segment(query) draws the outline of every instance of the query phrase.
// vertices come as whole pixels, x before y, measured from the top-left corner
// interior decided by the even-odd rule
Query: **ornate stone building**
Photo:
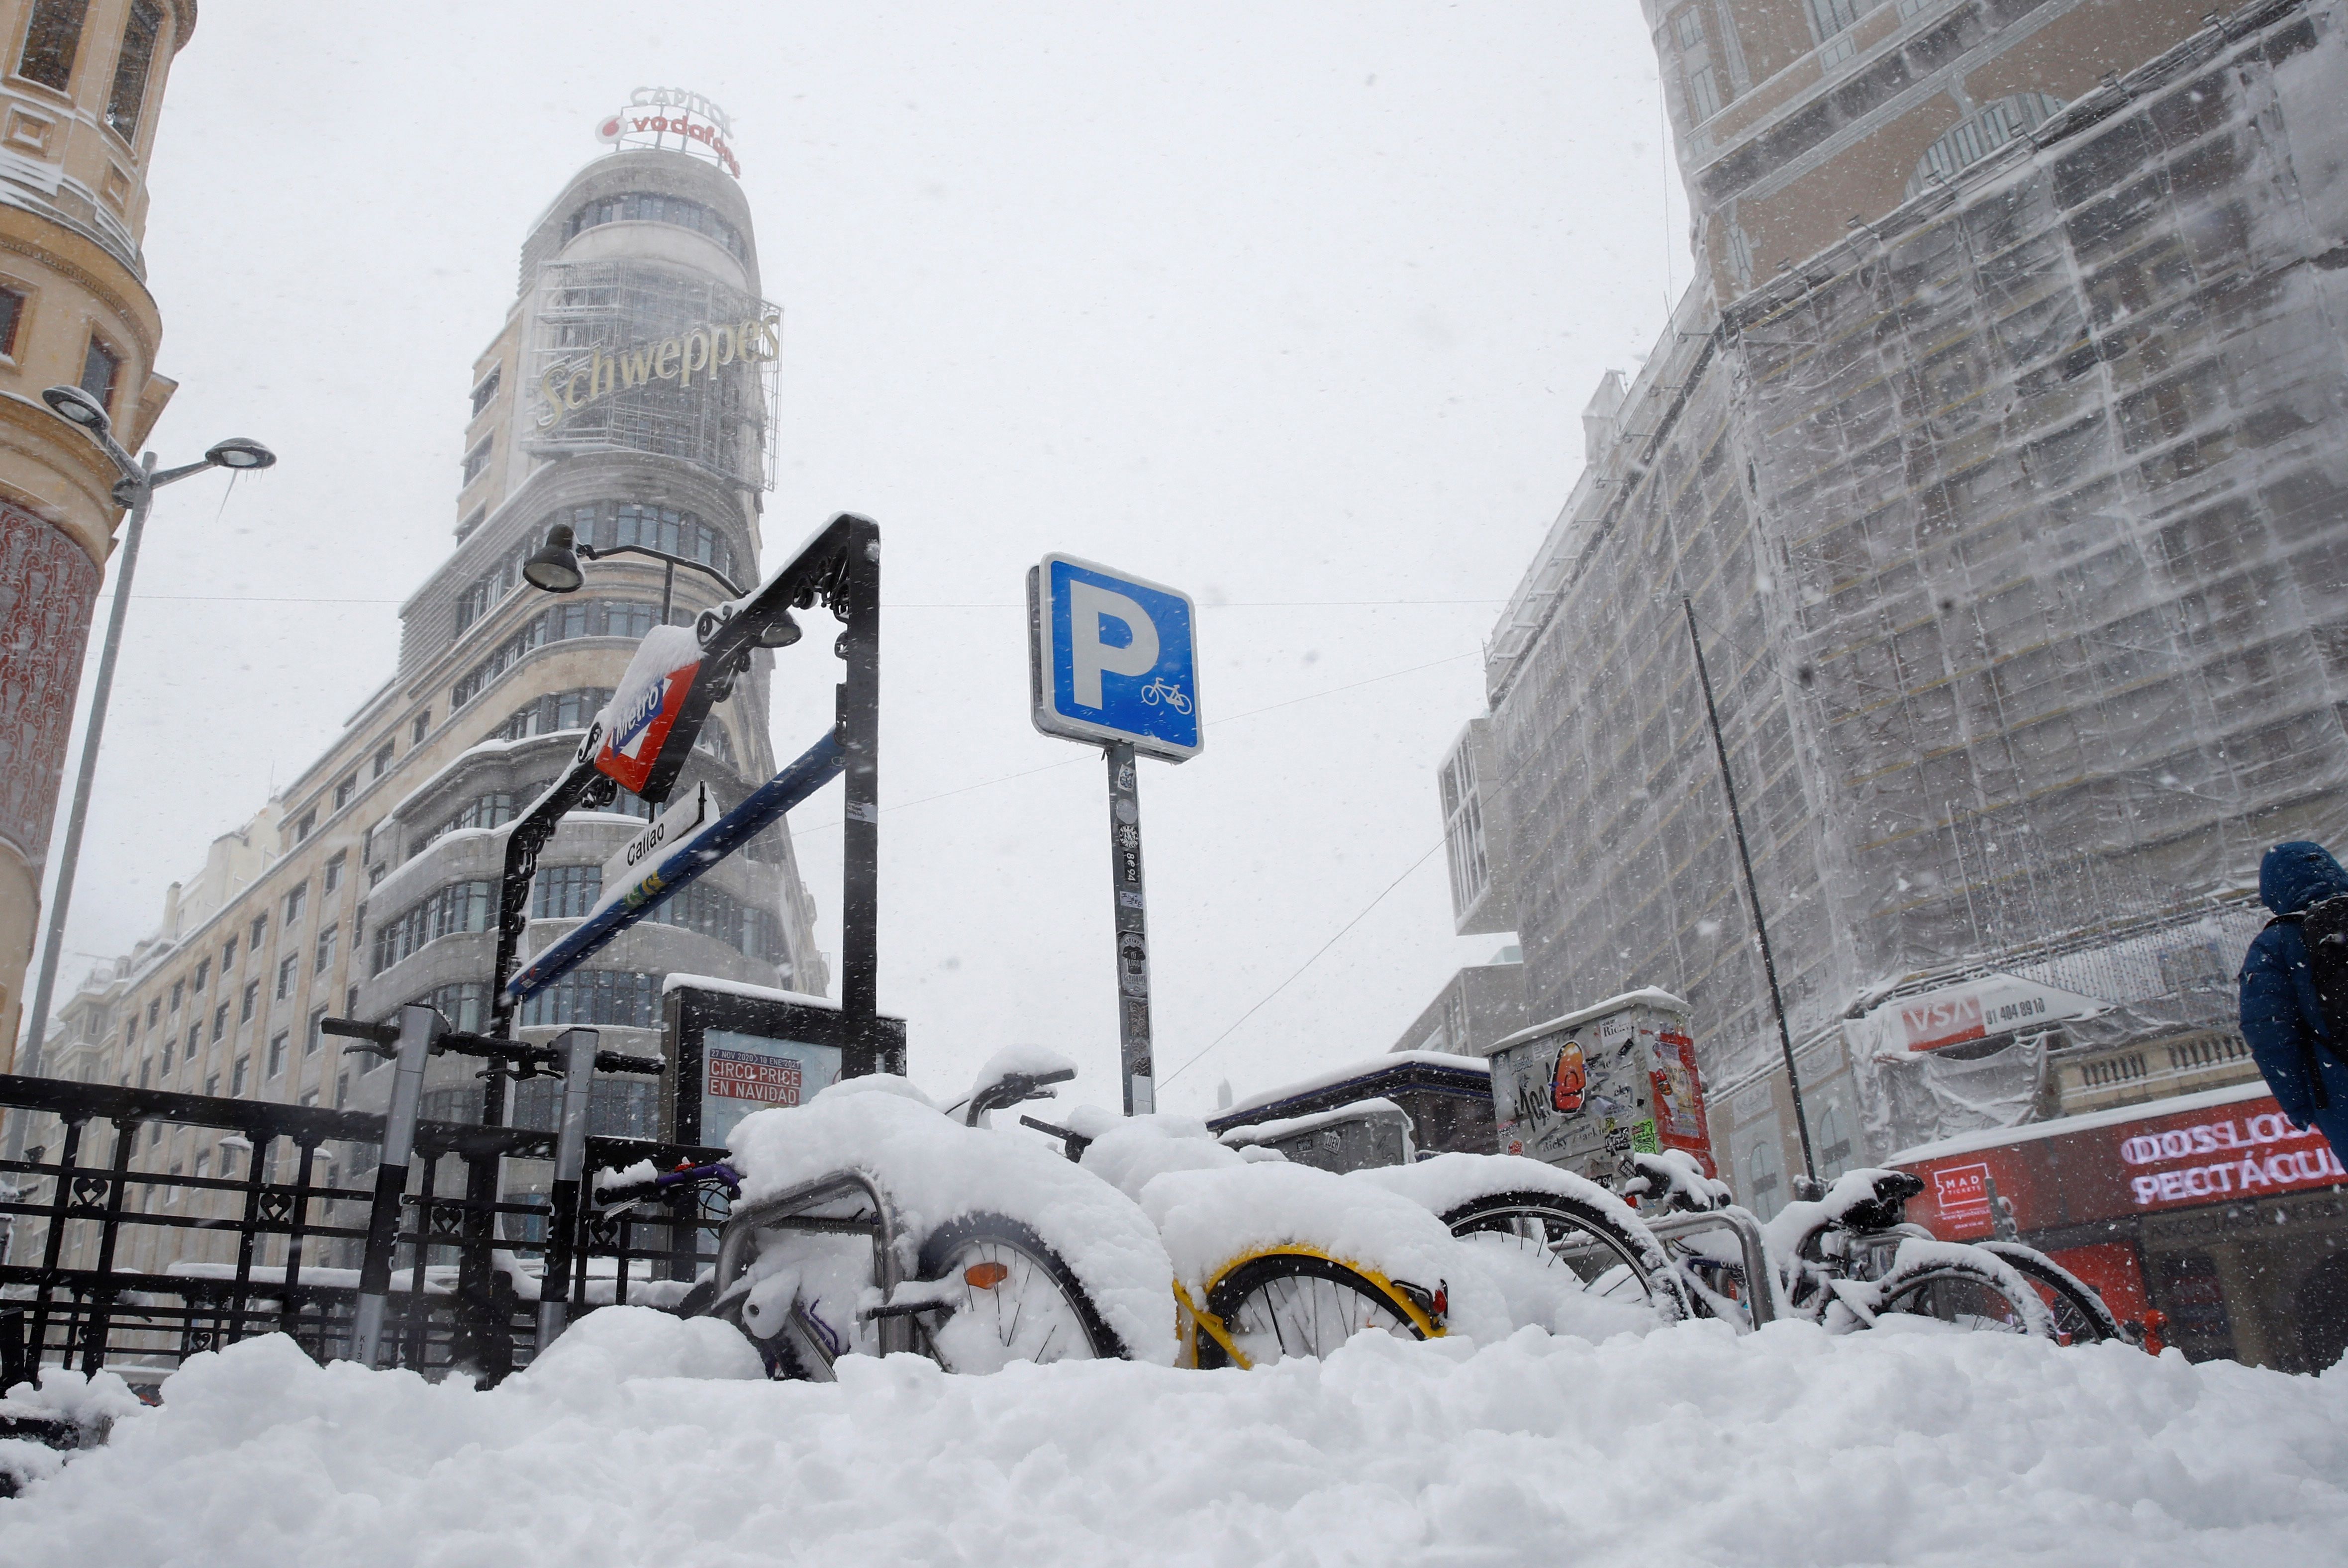
[[[146,180],[170,65],[197,21],[194,0],[0,0],[0,1068],[12,1065],[39,913],[43,873],[92,612],[122,511],[110,497],[117,471],[87,435],[52,413],[38,395],[51,385],[78,385],[106,405],[121,442],[136,451],[176,387],[155,371],[162,327],[139,248],[148,206]]]

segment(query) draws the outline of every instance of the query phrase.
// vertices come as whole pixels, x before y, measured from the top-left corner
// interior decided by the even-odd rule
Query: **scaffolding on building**
[[[744,323],[763,324],[778,348],[782,308],[696,271],[633,258],[551,263],[542,267],[528,327],[527,397],[539,425],[522,444],[533,455],[550,457],[614,450],[664,454],[690,462],[732,484],[771,490],[777,478],[778,355],[769,348],[746,358]],[[633,353],[656,366],[663,344],[679,345],[667,375],[624,375],[620,362]],[[708,362],[686,376],[684,340],[698,330]],[[552,402],[569,388],[570,407]]]

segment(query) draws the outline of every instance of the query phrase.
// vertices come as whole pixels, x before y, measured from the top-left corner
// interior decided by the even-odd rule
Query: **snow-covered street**
[[[2335,1561],[2348,1532],[2348,1370],[2307,1377],[2106,1346],[2065,1349],[2005,1335],[1882,1331],[1837,1338],[1790,1322],[1743,1339],[1709,1322],[1597,1344],[1527,1330],[1490,1346],[1359,1336],[1332,1357],[1239,1373],[1086,1362],[957,1378],[916,1357],[843,1360],[839,1385],[767,1384],[730,1328],[625,1308],[592,1315],[541,1367],[490,1393],[342,1364],[321,1368],[274,1336],[192,1361],[170,1384],[166,1407],[120,1421],[109,1441],[0,1509],[0,1560],[26,1563],[498,1564],[1045,1563],[1879,1563],[2286,1564]]]

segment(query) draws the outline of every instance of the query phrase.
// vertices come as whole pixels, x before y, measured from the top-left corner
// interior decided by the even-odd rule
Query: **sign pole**
[[[1110,839],[1119,1017],[1120,1052],[1126,1115],[1147,1114],[1155,1110],[1145,893],[1142,863],[1135,748],[1128,742],[1116,742],[1103,748],[1107,766]]]

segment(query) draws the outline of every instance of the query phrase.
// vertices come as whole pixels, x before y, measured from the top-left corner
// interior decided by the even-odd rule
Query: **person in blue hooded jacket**
[[[2310,967],[2306,944],[2299,921],[2278,918],[2260,932],[2249,947],[2240,975],[2240,1027],[2282,1113],[2296,1126],[2316,1125],[2344,1161],[2348,1163],[2348,1061],[2340,1054],[2348,1042],[2334,1040],[2326,1029]],[[2260,871],[2260,901],[2279,917],[2299,915],[2319,902],[2348,892],[2348,872],[2322,845],[2304,841],[2278,843],[2266,852]]]

